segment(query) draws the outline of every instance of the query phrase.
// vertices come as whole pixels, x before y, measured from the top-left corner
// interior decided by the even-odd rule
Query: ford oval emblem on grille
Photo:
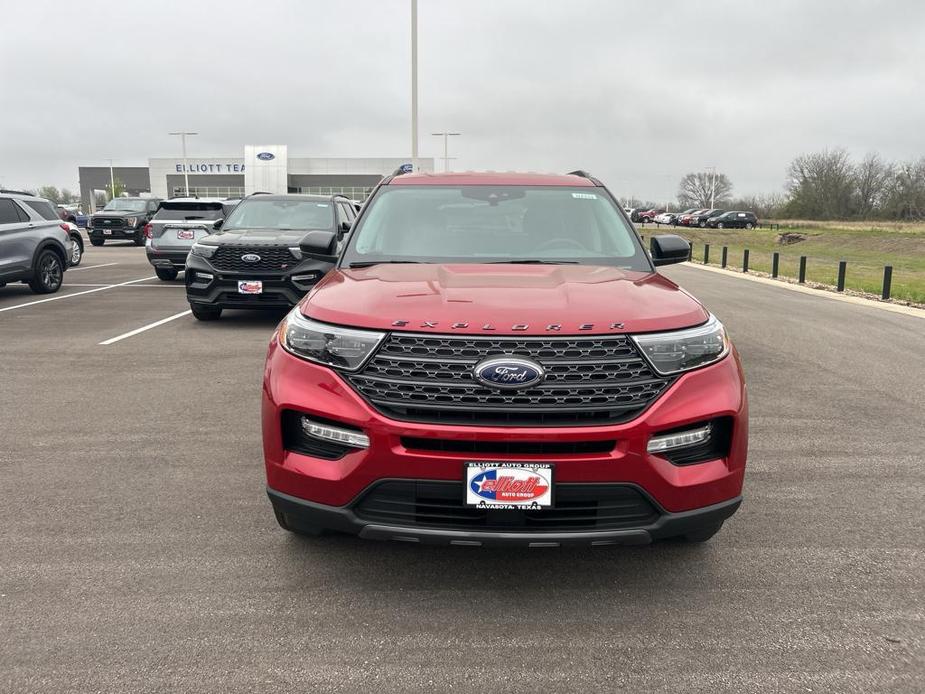
[[[257,159],[264,161],[269,161],[275,159],[275,155],[270,152],[261,152],[256,155]]]
[[[259,262],[262,258],[258,255],[253,253],[249,253],[241,256],[241,261],[248,263],[255,263]]]
[[[545,372],[541,365],[531,360],[512,356],[499,356],[497,357],[490,357],[476,364],[473,372],[476,379],[487,386],[503,389],[510,389],[525,388],[539,383],[545,378]]]

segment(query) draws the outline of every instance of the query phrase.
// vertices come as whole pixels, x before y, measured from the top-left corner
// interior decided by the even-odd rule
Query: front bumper
[[[263,444],[268,487],[275,506],[291,514],[317,518],[325,526],[376,537],[399,535],[397,527],[361,521],[351,510],[369,487],[388,479],[450,481],[460,484],[460,506],[464,463],[469,461],[544,462],[554,465],[556,484],[616,484],[633,486],[653,502],[659,519],[639,526],[599,532],[564,533],[549,542],[596,541],[643,542],[672,534],[685,517],[695,526],[732,514],[739,504],[747,452],[747,394],[736,351],[716,364],[682,375],[644,413],[629,422],[598,426],[538,427],[471,426],[408,422],[388,418],[376,411],[334,371],[299,359],[282,349],[274,337],[268,349],[262,401]],[[282,416],[289,409],[362,430],[370,439],[370,448],[350,451],[336,460],[322,459],[288,450],[283,445]],[[675,465],[662,456],[646,452],[651,435],[718,417],[729,417],[733,427],[727,456],[689,465]],[[616,440],[614,448],[603,453],[533,454],[504,455],[425,450],[404,446],[413,438],[482,442],[580,442]],[[421,542],[469,539],[446,529],[398,527]],[[536,530],[499,539],[520,543],[536,536]],[[499,536],[496,531],[476,535]]]
[[[123,228],[88,228],[87,233],[90,238],[97,238],[107,240],[134,240],[139,230],[137,228],[125,227]],[[111,233],[103,233],[105,231]]]
[[[190,254],[186,260],[186,285],[188,301],[199,305],[235,309],[286,309],[296,305],[329,268],[299,265],[284,273],[253,272],[249,273],[222,271],[216,269],[203,258]],[[242,294],[238,292],[238,282],[242,280],[260,280],[263,284],[262,294]],[[292,281],[294,277],[311,276],[305,283]]]
[[[358,517],[352,506],[342,507],[324,505],[301,499],[268,488],[267,492],[275,511],[283,514],[292,527],[321,527],[358,536],[365,539],[390,540],[428,544],[475,546],[514,546],[537,547],[569,546],[636,545],[678,536],[720,524],[735,513],[742,501],[741,495],[719,503],[689,511],[674,513],[662,512],[654,522],[633,528],[547,532],[507,530],[455,530],[443,528],[411,527],[404,525],[391,525],[366,521]]]

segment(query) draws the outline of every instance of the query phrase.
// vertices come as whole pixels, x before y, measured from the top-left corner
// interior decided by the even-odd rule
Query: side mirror
[[[650,252],[654,266],[660,266],[683,262],[689,259],[691,251],[691,246],[686,240],[679,236],[667,234],[653,236],[650,241]]]
[[[213,228],[214,230],[218,230],[222,228],[224,221],[224,219],[217,219],[213,224]]]
[[[307,233],[300,241],[299,247],[304,256],[326,256],[331,257],[334,255],[337,243],[337,235],[333,232],[329,231],[316,230]]]
[[[344,221],[339,224],[338,230],[338,239],[342,239],[351,229],[351,225],[349,221]]]

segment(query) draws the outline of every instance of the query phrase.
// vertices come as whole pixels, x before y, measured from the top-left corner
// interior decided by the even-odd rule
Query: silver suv
[[[27,193],[0,190],[0,288],[13,281],[26,282],[35,293],[54,293],[61,287],[64,272],[70,264],[73,250],[69,226],[60,220],[51,202]]]
[[[236,205],[239,200],[225,200],[214,198],[175,198],[162,201],[156,213],[149,223],[145,225],[144,232],[146,239],[146,255],[161,280],[174,280],[180,271],[184,270],[188,253],[195,242],[216,230],[227,215]]]

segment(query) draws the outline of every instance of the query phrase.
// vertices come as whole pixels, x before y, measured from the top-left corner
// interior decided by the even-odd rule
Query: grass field
[[[771,273],[772,252],[780,252],[779,272],[782,277],[797,278],[800,255],[807,256],[807,281],[835,285],[839,260],[847,261],[846,288],[879,295],[881,291],[884,265],[893,265],[892,298],[925,304],[925,224],[854,222],[824,222],[780,220],[780,230],[757,229],[751,230],[690,229],[683,227],[662,228],[687,238],[693,245],[693,260],[703,262],[705,243],[710,245],[710,265],[720,265],[722,246],[728,246],[728,267],[741,269],[744,249],[749,249],[749,270]],[[787,246],[778,241],[779,234],[793,232],[806,236],[805,240]],[[658,233],[652,225],[641,231],[645,237]]]

